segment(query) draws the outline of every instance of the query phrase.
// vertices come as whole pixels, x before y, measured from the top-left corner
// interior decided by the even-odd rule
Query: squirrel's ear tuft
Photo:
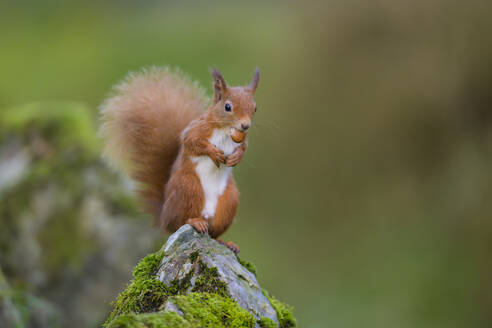
[[[214,80],[214,103],[216,103],[222,99],[227,88],[227,85],[220,71],[216,68],[212,68],[211,70],[211,74]]]
[[[254,74],[253,78],[249,86],[249,87],[253,94],[256,90],[260,79],[260,72],[258,67],[257,67]]]

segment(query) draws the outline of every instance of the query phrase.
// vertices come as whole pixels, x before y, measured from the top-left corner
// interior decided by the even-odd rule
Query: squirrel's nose
[[[250,124],[244,123],[243,124],[242,122],[241,127],[243,130],[244,131],[248,130],[250,126]]]

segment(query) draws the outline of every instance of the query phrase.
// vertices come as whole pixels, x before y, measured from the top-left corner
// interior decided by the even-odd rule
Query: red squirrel
[[[239,202],[239,193],[232,175],[232,168],[240,163],[248,144],[247,133],[257,108],[254,99],[260,76],[257,68],[250,85],[235,87],[228,86],[221,73],[216,69],[212,70],[214,96],[205,112],[208,101],[203,90],[195,83],[178,71],[155,67],[130,75],[114,89],[114,93],[101,106],[102,123],[101,132],[106,142],[105,153],[116,165],[124,169],[140,185],[139,196],[147,211],[154,215],[160,228],[172,233],[185,224],[191,224],[198,232],[205,233],[216,239],[227,230],[233,221]],[[236,252],[240,251],[234,243],[217,240]]]

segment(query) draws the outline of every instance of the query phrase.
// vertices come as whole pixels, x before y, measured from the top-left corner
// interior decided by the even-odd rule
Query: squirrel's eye
[[[228,103],[226,103],[225,106],[225,110],[228,112],[232,111],[231,110],[231,105]]]

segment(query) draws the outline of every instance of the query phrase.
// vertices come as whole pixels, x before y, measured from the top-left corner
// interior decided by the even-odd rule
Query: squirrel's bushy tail
[[[101,133],[106,143],[104,153],[117,167],[123,169],[133,179],[137,182],[139,189],[139,195],[146,210],[158,218],[163,200],[164,189],[169,177],[172,166],[178,154],[181,133],[188,123],[199,116],[207,105],[208,100],[203,89],[179,72],[164,68],[151,67],[139,73],[132,73],[122,82],[115,86],[113,95],[108,98],[100,107],[102,118]]]

